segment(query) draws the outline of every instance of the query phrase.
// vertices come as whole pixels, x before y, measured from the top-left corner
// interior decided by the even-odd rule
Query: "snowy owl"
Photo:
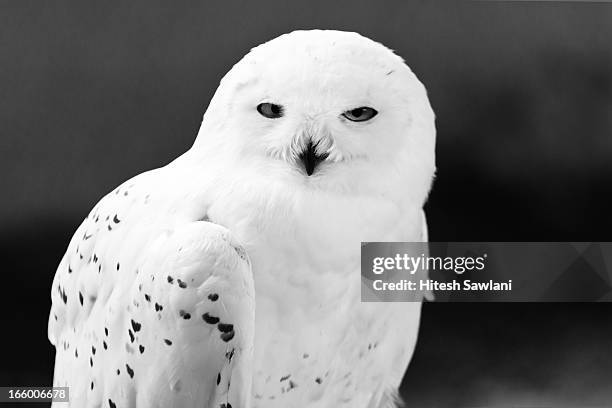
[[[69,386],[71,407],[327,408],[334,407],[369,408],[395,407],[399,401],[396,393],[416,343],[421,302],[360,302],[360,241],[423,241],[428,238],[423,208],[435,171],[435,118],[423,85],[397,54],[380,44],[355,33],[319,30],[290,32],[253,49],[224,76],[208,108],[193,147],[170,164],[133,177],[101,199],[78,228],[58,268],[53,282],[48,334],[56,349],[54,386]]]

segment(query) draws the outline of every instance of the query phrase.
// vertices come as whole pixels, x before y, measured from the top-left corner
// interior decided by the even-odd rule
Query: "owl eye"
[[[263,116],[267,118],[274,119],[283,116],[283,112],[284,110],[282,106],[277,104],[269,103],[262,103],[257,106],[257,111]]]
[[[345,112],[341,115],[350,121],[357,122],[362,122],[367,121],[371,119],[379,113],[374,109],[370,107],[360,107]]]

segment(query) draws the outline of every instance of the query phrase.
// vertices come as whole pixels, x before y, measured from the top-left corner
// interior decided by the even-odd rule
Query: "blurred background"
[[[0,166],[1,170],[0,235],[3,265],[0,302],[3,328],[0,338],[0,385],[51,385],[54,351],[46,336],[51,281],[71,235],[92,206],[114,186],[143,171],[166,164],[191,146],[203,113],[222,75],[251,47],[293,29],[330,28],[360,32],[396,50],[427,86],[438,121],[438,176],[427,208],[432,241],[605,241],[610,239],[612,194],[612,4],[579,2],[392,1],[267,1],[249,2],[161,1],[99,2],[14,0],[0,2]],[[421,336],[401,391],[411,407],[505,406],[609,406],[612,402],[612,303],[535,304],[436,303],[424,305]]]

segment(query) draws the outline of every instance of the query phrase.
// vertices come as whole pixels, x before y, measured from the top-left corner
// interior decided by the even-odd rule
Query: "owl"
[[[389,408],[400,403],[397,390],[414,351],[422,302],[361,302],[360,243],[367,241],[427,241],[427,228],[423,209],[435,172],[435,118],[424,87],[402,59],[383,45],[355,33],[324,30],[290,32],[254,48],[225,75],[210,103],[192,148],[169,164],[131,178],[102,198],[78,227],[58,267],[52,286],[48,335],[56,349],[54,386],[68,386],[71,407],[328,408]]]

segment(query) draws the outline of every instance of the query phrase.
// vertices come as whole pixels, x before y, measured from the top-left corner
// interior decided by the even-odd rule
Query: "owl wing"
[[[57,270],[52,287],[52,303],[48,329],[49,339],[56,348],[54,386],[69,386],[71,407],[168,407],[172,406],[218,408],[247,407],[250,396],[254,322],[254,288],[248,256],[225,228],[207,221],[192,220],[178,215],[163,187],[163,178],[155,171],[136,177],[102,199],[77,230]]]

